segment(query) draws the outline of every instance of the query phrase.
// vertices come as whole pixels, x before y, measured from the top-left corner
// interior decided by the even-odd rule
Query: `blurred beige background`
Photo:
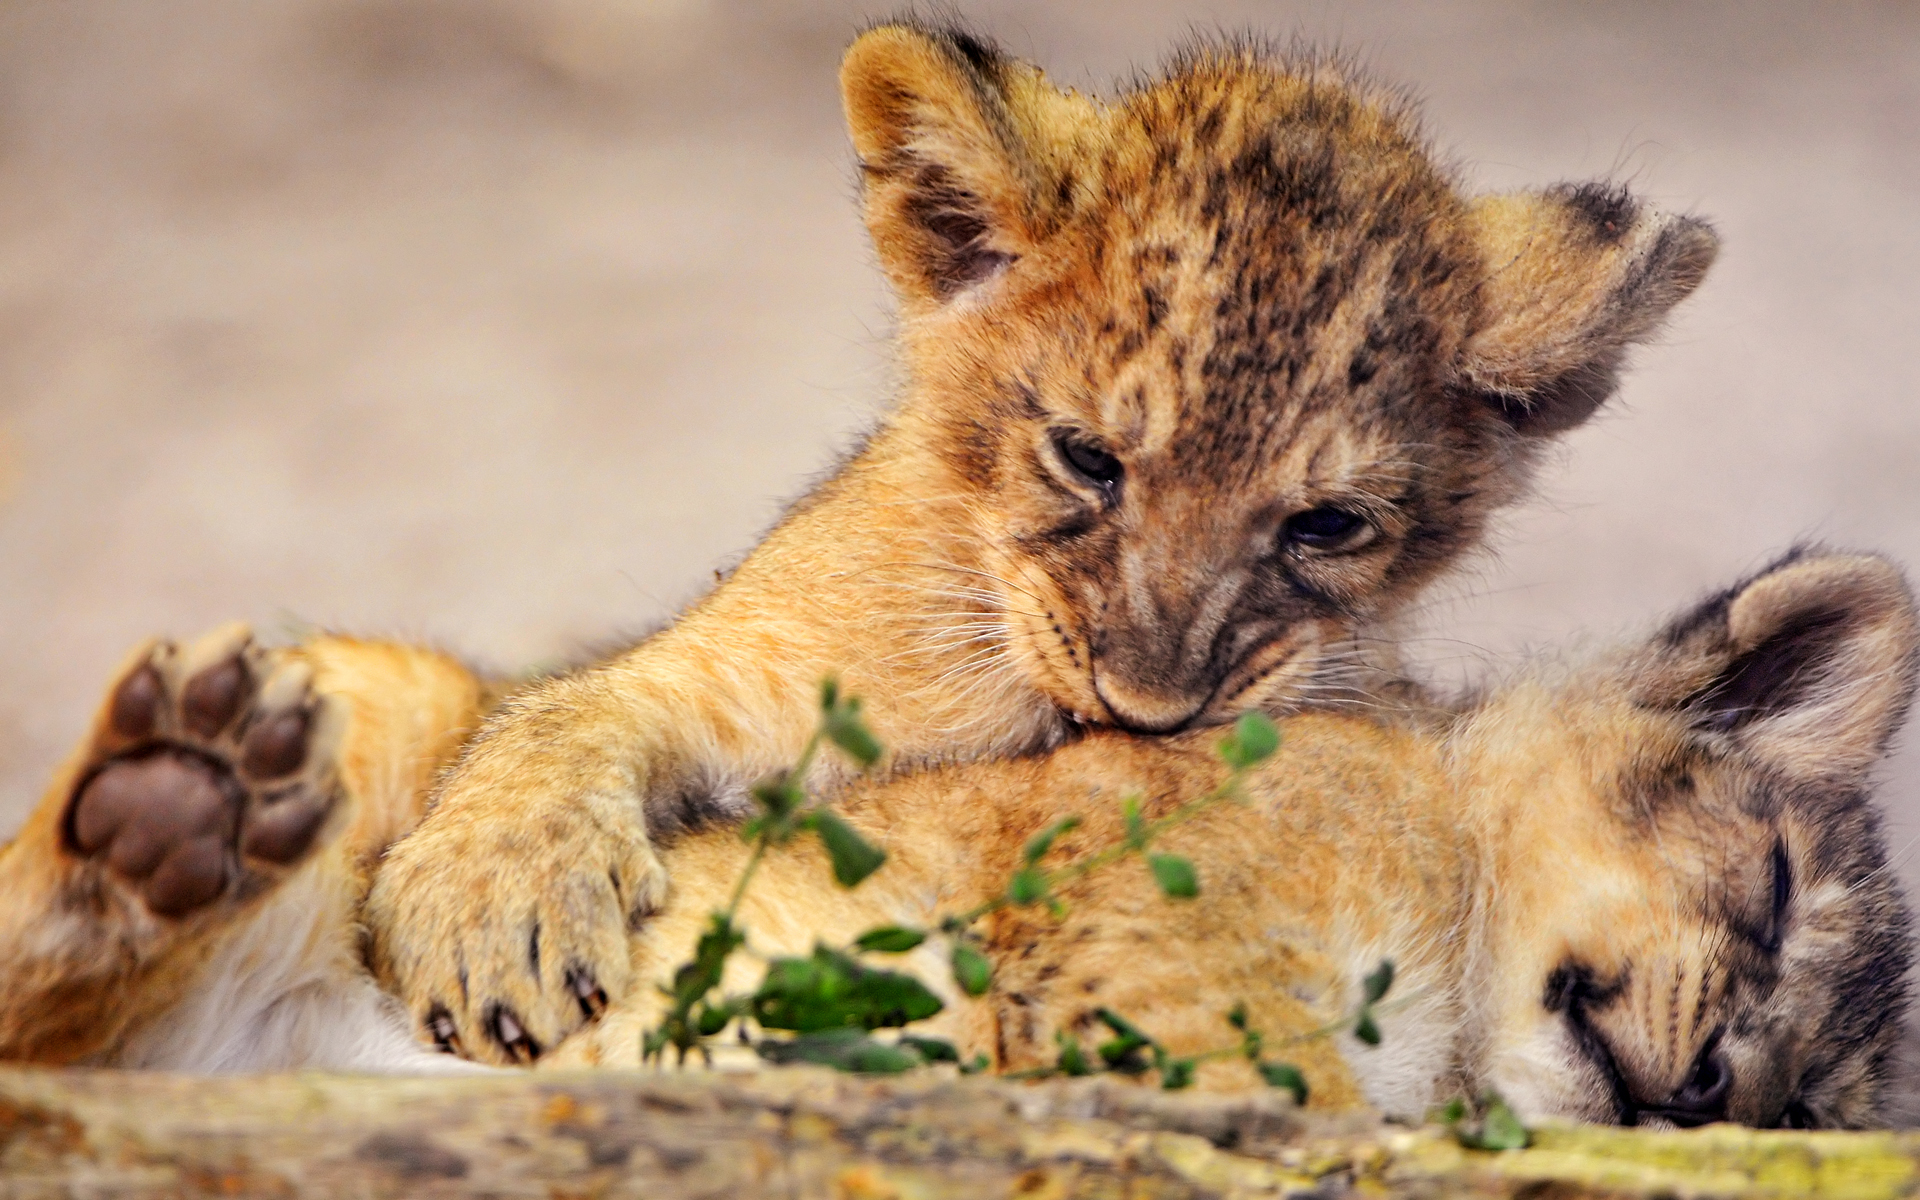
[[[15,0],[0,6],[0,835],[18,823],[122,653],[150,631],[188,634],[237,615],[273,631],[314,624],[434,640],[501,667],[522,667],[662,620],[742,551],[886,396],[888,307],[857,224],[834,83],[838,51],[877,5],[703,0],[280,0]],[[1920,560],[1920,413],[1920,6],[1891,3],[1303,3],[998,0],[957,10],[1065,82],[1101,90],[1197,27],[1244,26],[1343,42],[1424,95],[1437,138],[1485,188],[1612,175],[1667,205],[1712,216],[1726,235],[1721,265],[1660,346],[1645,352],[1609,416],[1581,434],[1491,556],[1426,611],[1425,656],[1454,677],[1523,646],[1633,627],[1807,535]],[[1895,759],[1885,789],[1907,878],[1920,878],[1920,752]]]

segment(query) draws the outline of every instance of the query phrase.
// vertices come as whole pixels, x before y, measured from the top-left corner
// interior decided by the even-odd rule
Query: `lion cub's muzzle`
[[[1092,665],[1092,683],[1113,724],[1130,732],[1164,735],[1195,727],[1226,722],[1269,699],[1258,685],[1305,658],[1311,670],[1311,650],[1319,644],[1316,629],[1268,624],[1223,630],[1205,659],[1167,662],[1136,653],[1097,656]],[[1118,635],[1108,634],[1108,642],[1119,641]]]

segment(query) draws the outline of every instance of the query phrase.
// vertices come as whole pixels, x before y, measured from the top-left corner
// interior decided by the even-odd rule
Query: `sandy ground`
[[[13,0],[0,14],[0,833],[17,825],[124,650],[154,630],[185,635],[234,616],[280,631],[314,624],[432,639],[507,668],[539,662],[663,620],[735,556],[885,398],[887,304],[857,224],[834,79],[839,49],[875,8],[853,4],[281,0]],[[959,9],[1066,82],[1100,90],[1198,27],[1247,26],[1345,43],[1425,95],[1432,126],[1474,183],[1491,188],[1606,175],[1720,224],[1726,249],[1713,277],[1633,373],[1609,417],[1582,432],[1489,557],[1427,611],[1422,653],[1443,673],[1471,674],[1521,647],[1631,628],[1809,536],[1920,560],[1920,439],[1913,325],[1920,303],[1920,8],[1909,4],[1649,3],[1006,2]],[[1906,878],[1920,878],[1920,752],[1895,758],[1884,789]]]

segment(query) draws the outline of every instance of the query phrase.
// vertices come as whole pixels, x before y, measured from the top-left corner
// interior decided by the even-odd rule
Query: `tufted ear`
[[[1563,185],[1543,191],[1482,197],[1471,206],[1471,223],[1487,271],[1481,288],[1483,323],[1468,344],[1459,372],[1461,383],[1501,410],[1521,433],[1544,436],[1562,432],[1586,420],[1611,393],[1627,346],[1651,336],[1670,309],[1698,286],[1717,253],[1718,237],[1704,220],[1659,213],[1635,201],[1624,189],[1599,184]]]
[[[1856,780],[1883,754],[1912,697],[1920,654],[1920,625],[1913,596],[1898,569],[1878,556],[1833,554],[1797,549],[1749,580],[1707,601],[1674,623],[1656,639],[1637,691],[1642,703],[1677,709],[1702,728],[1729,734],[1746,750],[1788,775],[1803,779]]]
[[[1097,120],[1090,101],[1054,89],[1036,68],[1004,56],[993,45],[963,32],[892,23],[872,29],[854,42],[842,62],[841,82],[846,118],[862,172],[865,221],[879,256],[902,300],[936,306],[993,276],[1044,237],[1064,196],[1062,143]]]

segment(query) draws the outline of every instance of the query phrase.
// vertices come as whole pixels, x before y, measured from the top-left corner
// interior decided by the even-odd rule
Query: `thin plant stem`
[[[732,926],[748,885],[764,857],[771,839],[763,832],[756,840],[749,859],[736,883],[723,917],[727,926]]]
[[[1146,847],[1160,834],[1191,819],[1204,809],[1225,799],[1236,798],[1242,771],[1236,770],[1220,785],[1210,792],[1145,825],[1138,840],[1118,843],[1066,867],[1046,873],[1046,892],[1050,893],[1057,886],[1070,883]],[[1004,892],[967,911],[943,920],[940,927],[949,932],[960,932],[984,917],[1015,904],[1011,896]]]

